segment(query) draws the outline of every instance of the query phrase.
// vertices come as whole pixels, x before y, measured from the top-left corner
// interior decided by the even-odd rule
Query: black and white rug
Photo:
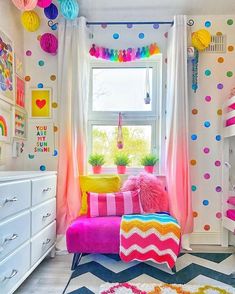
[[[86,294],[99,293],[99,289],[101,285],[107,282],[112,283],[121,283],[125,282],[138,283],[170,283],[168,284],[214,285],[223,286],[228,285],[235,288],[235,279],[233,279],[231,275],[235,270],[235,255],[227,253],[195,253],[193,254],[181,254],[176,263],[176,273],[171,272],[167,267],[158,265],[152,262],[141,263],[137,262],[127,263],[123,263],[120,259],[118,255],[97,255],[91,254],[83,256],[78,269],[73,272],[71,280],[67,289],[66,294]]]

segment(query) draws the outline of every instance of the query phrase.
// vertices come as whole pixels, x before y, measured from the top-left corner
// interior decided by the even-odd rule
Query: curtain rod
[[[153,25],[155,24],[172,25],[175,23],[172,21],[160,21],[142,22],[132,22],[128,21],[126,22],[87,22],[87,25]],[[194,23],[193,19],[189,19],[187,23],[188,26],[192,26]]]

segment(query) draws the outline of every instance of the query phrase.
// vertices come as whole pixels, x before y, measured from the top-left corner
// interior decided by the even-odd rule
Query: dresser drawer
[[[31,212],[27,211],[16,217],[12,218],[12,219],[1,224],[0,225],[0,261],[12,252],[22,244],[26,241],[30,239],[30,213]]]
[[[29,180],[25,181],[17,181],[0,184],[0,220],[5,218],[9,216],[27,208],[30,207],[31,199],[31,184]]]
[[[0,293],[8,294],[13,292],[10,290],[13,289],[16,284],[25,274],[29,269],[30,267],[30,243],[28,242],[13,254],[12,254],[1,262],[0,265]]]
[[[56,216],[56,199],[54,198],[50,200],[49,200],[38,206],[33,208],[31,211],[32,217],[32,235],[34,235],[37,233],[53,221],[55,220]]]
[[[36,263],[55,242],[56,238],[56,223],[55,221],[47,227],[41,232],[32,239],[31,243],[31,266]]]
[[[40,203],[46,200],[56,196],[56,183],[57,177],[55,176],[51,176],[49,177],[43,177],[39,179],[33,179],[32,182],[32,205],[35,205]]]

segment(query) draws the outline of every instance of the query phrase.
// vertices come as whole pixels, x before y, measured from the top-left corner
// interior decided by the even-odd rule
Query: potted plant
[[[154,167],[154,166],[158,161],[159,160],[157,156],[153,154],[147,154],[149,155],[145,155],[141,160],[141,165],[143,165],[146,172],[151,173],[153,173]]]
[[[99,154],[95,153],[97,154],[91,154],[89,157],[89,161],[88,159],[89,164],[93,165],[92,166],[93,172],[95,174],[100,174],[102,169],[102,165],[105,163],[104,156],[105,155]]]
[[[120,174],[125,174],[126,172],[126,167],[130,162],[129,156],[127,154],[121,153],[117,153],[114,159],[115,166],[116,164],[117,166],[117,173]]]

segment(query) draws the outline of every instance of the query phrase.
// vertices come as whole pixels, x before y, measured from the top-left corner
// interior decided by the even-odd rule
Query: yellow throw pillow
[[[79,178],[80,182],[80,186],[82,194],[82,205],[79,214],[82,215],[86,215],[88,210],[87,203],[87,196],[86,192],[103,193],[107,193],[118,192],[120,189],[121,182],[120,178],[116,175],[92,175],[90,176],[80,176]]]

